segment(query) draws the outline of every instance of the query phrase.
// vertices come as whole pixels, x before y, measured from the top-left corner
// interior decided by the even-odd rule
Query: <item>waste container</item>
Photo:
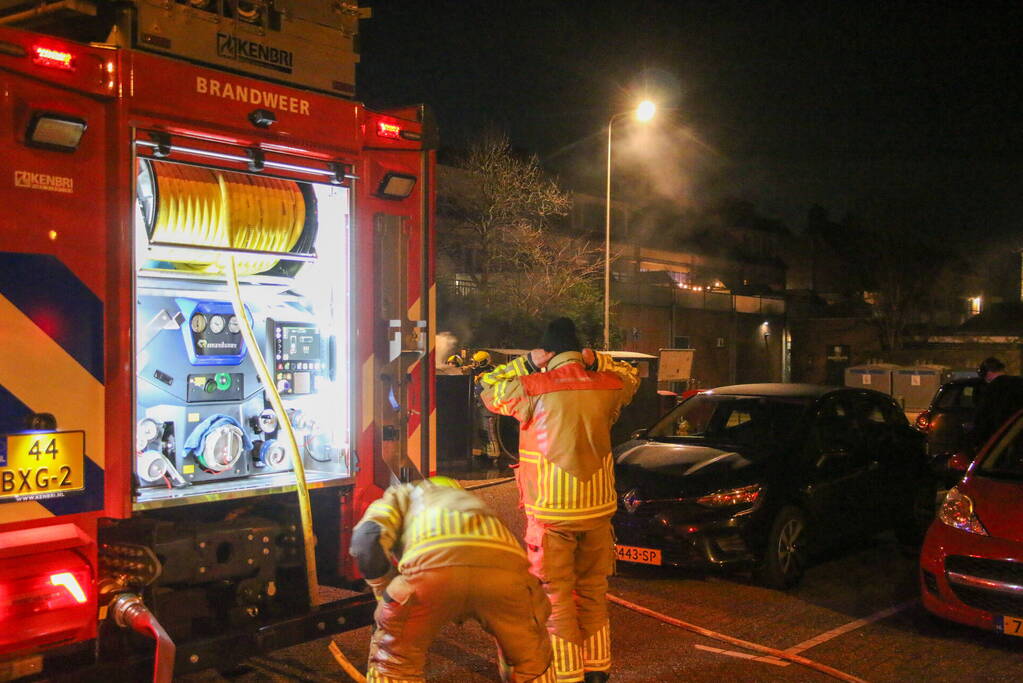
[[[892,381],[892,395],[907,412],[919,412],[928,408],[933,397],[942,384],[948,380],[949,371],[945,366],[931,365],[917,365],[897,369],[893,372]]]
[[[880,363],[847,367],[845,371],[845,386],[849,387],[869,389],[892,395],[892,381],[893,373],[902,367],[894,364]]]

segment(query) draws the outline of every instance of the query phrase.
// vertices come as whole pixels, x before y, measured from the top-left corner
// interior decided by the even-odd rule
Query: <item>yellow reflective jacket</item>
[[[581,352],[565,352],[553,357],[544,372],[538,372],[526,355],[496,368],[481,379],[484,386],[481,397],[491,411],[516,418],[520,422],[519,466],[516,472],[522,503],[526,514],[548,525],[584,528],[613,515],[616,505],[610,431],[622,408],[630,402],[639,384],[637,370],[626,362],[616,361],[608,354],[598,352],[594,370],[584,367]]]
[[[477,496],[465,490],[433,485],[428,482],[390,486],[381,497],[369,506],[356,528],[366,522],[373,522],[380,526],[379,543],[384,552],[399,560],[398,570],[404,574],[411,574],[426,569],[451,566],[475,566],[525,570],[528,565],[523,548],[509,530]]]

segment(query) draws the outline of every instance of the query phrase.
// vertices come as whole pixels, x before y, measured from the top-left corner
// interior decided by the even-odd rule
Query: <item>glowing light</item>
[[[56,240],[58,235],[57,231],[53,230],[48,231],[48,236],[51,241],[55,241]]]
[[[40,46],[33,47],[34,55],[33,61],[37,64],[44,66],[58,68],[65,70],[74,70],[73,55],[68,52],[53,49]]]
[[[50,583],[55,586],[59,586],[64,587],[77,603],[81,604],[87,602],[87,597],[85,592],[72,572],[62,572],[50,575]]]
[[[983,309],[983,300],[982,296],[977,296],[969,298],[970,310],[970,315],[977,315],[981,313]]]
[[[656,106],[651,100],[643,100],[638,106],[636,110],[636,117],[638,121],[645,122],[650,121],[654,116],[656,112]]]
[[[401,131],[400,126],[382,121],[377,123],[377,134],[381,137],[393,139],[399,139]]]

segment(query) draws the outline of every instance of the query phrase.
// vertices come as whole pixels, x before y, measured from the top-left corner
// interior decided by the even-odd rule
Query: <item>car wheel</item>
[[[778,589],[788,588],[798,583],[804,573],[808,558],[808,527],[805,515],[799,508],[792,506],[785,506],[778,512],[771,526],[763,559],[758,572],[759,579],[766,586]]]
[[[922,543],[925,533],[933,520],[937,509],[937,484],[932,478],[928,477],[916,483],[916,489],[899,518],[895,520],[895,534],[898,541],[906,546],[917,547]]]

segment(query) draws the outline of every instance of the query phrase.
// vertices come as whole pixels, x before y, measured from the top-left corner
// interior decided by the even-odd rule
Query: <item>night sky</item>
[[[930,204],[937,236],[1018,234],[1023,247],[1023,156],[1023,4],[1016,2],[696,2],[435,0],[418,2],[365,0],[375,15],[363,24],[358,96],[372,106],[427,102],[437,111],[444,147],[460,150],[489,125],[507,131],[517,149],[536,154],[570,186],[602,194],[607,119],[646,95],[673,110],[658,118],[656,127],[642,130],[630,122],[616,123],[616,159],[621,162],[621,183],[656,191],[687,206],[722,196],[742,197],[799,231],[809,205],[819,203],[839,217],[862,200],[882,192]]]

